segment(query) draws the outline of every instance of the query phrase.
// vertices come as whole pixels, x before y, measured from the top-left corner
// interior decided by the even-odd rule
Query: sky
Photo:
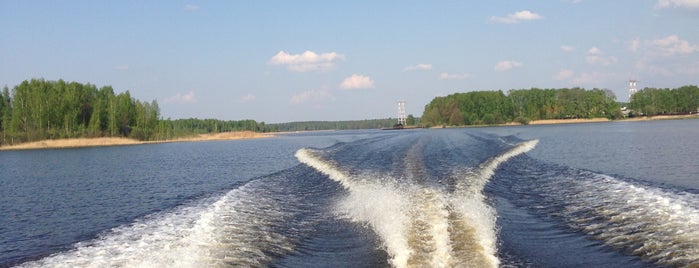
[[[115,1],[28,1],[2,0],[0,4],[0,85],[12,88],[25,80],[36,78],[71,81],[113,87],[117,93],[127,91],[141,101],[157,100],[163,118],[213,118],[225,120],[252,119],[269,123],[318,120],[356,120],[398,117],[397,100],[405,101],[406,113],[419,117],[432,98],[460,92],[538,88],[600,88],[612,90],[619,101],[628,101],[628,80],[638,80],[638,87],[674,88],[699,83],[699,0],[664,0],[410,1]]]

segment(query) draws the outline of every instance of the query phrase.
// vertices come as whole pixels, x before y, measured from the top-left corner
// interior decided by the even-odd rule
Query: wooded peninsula
[[[111,85],[98,88],[94,85],[62,81],[47,81],[39,78],[21,82],[11,90],[5,86],[0,97],[0,145],[8,145],[50,139],[113,137],[123,137],[142,141],[167,140],[195,136],[200,134],[239,131],[268,132],[275,130],[262,123],[251,120],[227,121],[213,119],[161,119],[157,101],[146,102],[133,98],[128,91],[116,95]]]
[[[464,93],[458,93],[433,99],[425,108],[423,115],[420,121],[424,126],[447,126],[480,125],[503,124],[511,122],[527,124],[532,120],[605,118],[612,120],[627,117],[688,114],[697,112],[699,105],[699,90],[697,86],[690,85],[672,89],[645,88],[632,95],[629,103],[618,103],[614,94],[610,90],[602,89],[587,90],[580,88],[542,89],[537,88],[514,90],[510,90],[507,95],[500,90],[496,91],[476,91]]]

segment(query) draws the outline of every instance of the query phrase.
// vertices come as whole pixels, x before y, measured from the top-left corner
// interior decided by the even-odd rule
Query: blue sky
[[[436,96],[479,90],[576,87],[611,89],[622,102],[628,100],[627,81],[636,78],[639,87],[675,87],[698,83],[699,73],[699,0],[633,0],[469,1],[9,1],[0,1],[0,85],[12,87],[27,79],[40,78],[113,86],[117,92],[129,91],[135,98],[146,101],[158,100],[163,118],[213,118],[229,120],[250,119],[271,123],[313,120],[349,120],[397,117],[396,100],[405,100],[407,113],[420,116],[425,106]]]

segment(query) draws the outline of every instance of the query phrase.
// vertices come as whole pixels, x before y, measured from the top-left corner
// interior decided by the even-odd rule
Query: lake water
[[[280,267],[641,267],[699,265],[699,120],[683,120],[563,125],[386,131],[373,130],[287,134],[270,139],[158,144],[114,147],[0,152],[0,267],[222,267],[229,266]]]

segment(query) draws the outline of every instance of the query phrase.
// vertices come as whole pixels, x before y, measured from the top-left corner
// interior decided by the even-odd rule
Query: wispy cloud
[[[590,73],[583,73],[577,76],[571,80],[571,83],[581,86],[598,85],[603,83],[611,79],[618,79],[618,77],[616,78],[611,74],[602,73],[598,72],[592,72]]]
[[[499,71],[504,71],[511,70],[511,69],[523,66],[524,65],[520,62],[507,60],[505,61],[501,61],[497,63],[494,67],[494,70]]]
[[[191,12],[200,10],[201,8],[200,6],[191,4],[186,4],[183,8],[184,11],[188,11]]]
[[[190,92],[182,94],[183,93],[177,93],[176,95],[169,97],[165,99],[165,103],[192,103],[197,101],[195,94],[192,90]]]
[[[638,38],[637,38],[630,41],[629,42],[629,50],[633,52],[637,52],[639,49],[641,45],[640,39]]]
[[[115,66],[114,69],[120,71],[124,71],[129,70],[129,66],[127,65],[117,65],[119,66]]]
[[[318,54],[312,51],[306,51],[301,54],[290,54],[284,51],[280,51],[268,61],[268,64],[273,65],[286,65],[288,70],[298,72],[321,71],[329,70],[334,68],[336,61],[345,59],[344,55],[333,52]]]
[[[568,45],[562,45],[561,47],[560,45],[560,50],[564,51],[565,52],[571,52],[576,50],[576,47]]]
[[[331,101],[335,99],[327,90],[308,90],[295,95],[290,99],[290,103],[297,105],[308,103],[319,104],[327,101]]]
[[[616,57],[612,56],[606,56],[604,52],[598,48],[597,47],[593,47],[588,50],[586,57],[586,62],[590,64],[593,64],[608,65],[616,63],[618,61]]]
[[[699,1],[695,0],[658,0],[656,4],[656,8],[661,8],[659,9],[668,8],[680,8],[695,9],[699,9]]]
[[[423,70],[432,70],[433,68],[432,64],[418,64],[414,65],[408,66],[404,68],[404,71],[408,71]]]
[[[639,57],[635,65],[636,69],[654,75],[671,76],[677,74],[697,74],[693,70],[697,69],[697,63],[693,63],[691,54],[699,52],[699,45],[693,44],[686,40],[682,39],[676,35],[671,35],[665,37],[649,40],[633,39],[630,43],[629,49],[634,53],[638,53]]]
[[[636,62],[635,66],[637,70],[648,73],[654,75],[668,76],[672,76],[673,75],[673,71],[671,71],[668,67],[656,65],[652,60],[645,58]]]
[[[524,11],[519,11],[508,15],[504,17],[494,16],[490,17],[490,21],[494,23],[513,24],[519,23],[523,21],[539,20],[545,18],[537,13],[534,13],[528,10],[522,10]]]
[[[346,89],[362,89],[373,88],[374,86],[374,81],[368,76],[353,74],[353,75],[344,79],[340,85],[341,88]]]
[[[241,97],[240,96],[239,102],[242,103],[248,103],[253,102],[256,98],[256,96],[252,94],[247,94]]]
[[[574,71],[567,69],[562,69],[564,70],[560,70],[555,76],[554,74],[554,79],[559,80],[565,80],[569,79],[574,75]]]
[[[460,74],[452,74],[444,72],[442,73],[440,73],[438,77],[439,80],[462,80],[466,79],[471,78],[471,75],[466,73]]]
[[[699,51],[699,46],[690,44],[687,40],[682,40],[676,35],[671,35],[664,38],[656,39],[651,41],[651,46],[660,51],[666,56],[672,56],[680,54],[688,54],[693,53]]]

